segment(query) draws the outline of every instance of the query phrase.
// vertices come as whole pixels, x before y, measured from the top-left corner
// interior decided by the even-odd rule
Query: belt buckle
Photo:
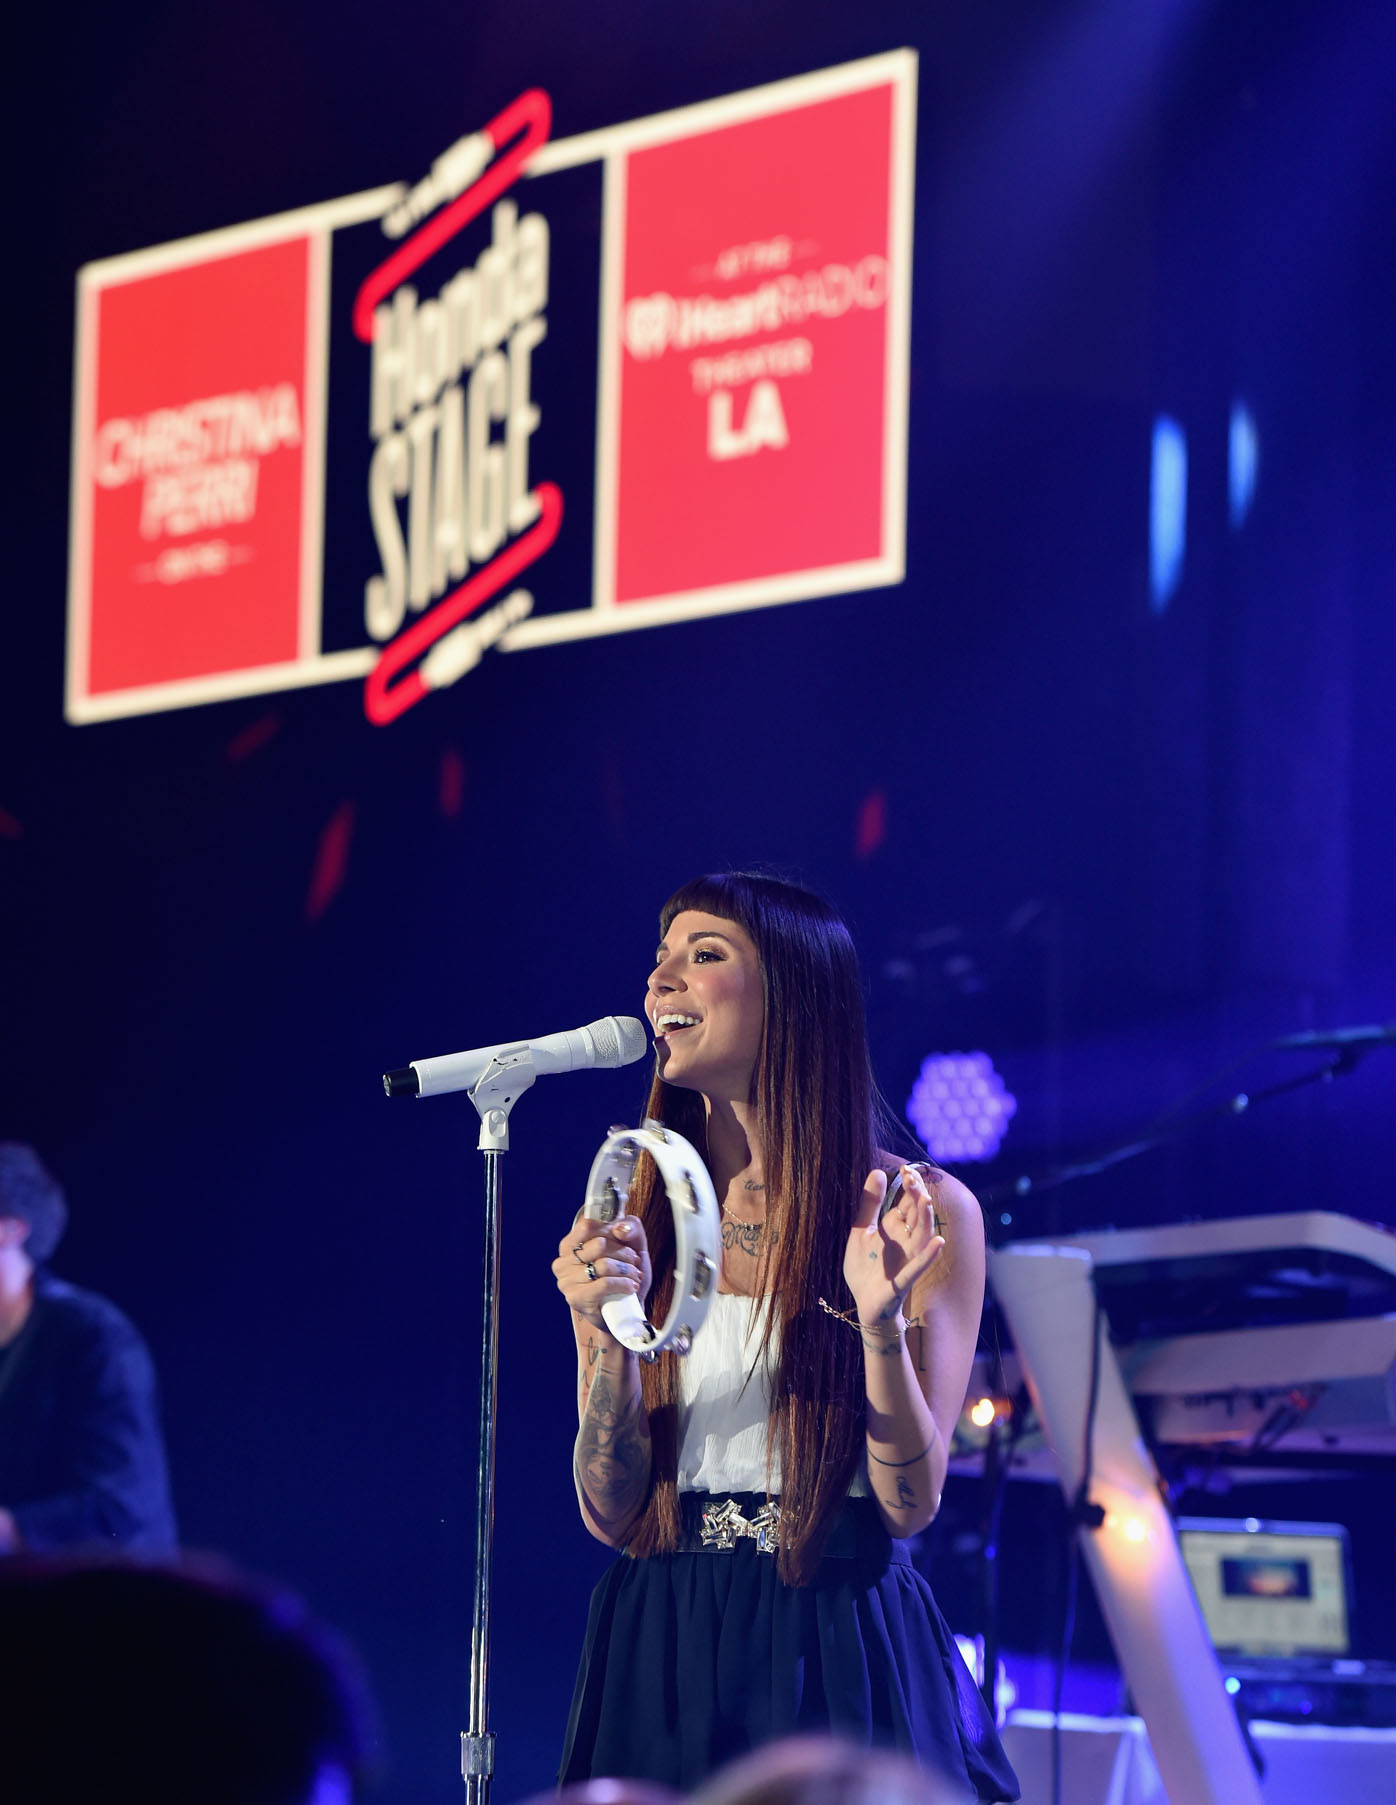
[[[754,1534],[759,1552],[766,1554],[774,1554],[780,1548],[780,1509],[778,1503],[769,1499],[751,1520],[750,1533]]]
[[[708,1506],[701,1512],[700,1539],[702,1544],[724,1550],[734,1549],[739,1536],[747,1533],[747,1527],[738,1505],[730,1498],[720,1506]]]
[[[769,1500],[748,1520],[734,1499],[729,1498],[720,1505],[711,1505],[703,1509],[700,1526],[700,1540],[703,1546],[726,1551],[735,1548],[739,1539],[753,1539],[760,1553],[773,1554],[780,1548],[780,1510],[777,1502]]]

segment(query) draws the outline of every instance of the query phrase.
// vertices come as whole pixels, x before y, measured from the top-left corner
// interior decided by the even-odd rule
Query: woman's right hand
[[[638,1217],[627,1215],[609,1223],[590,1218],[580,1212],[561,1242],[552,1269],[559,1291],[571,1308],[591,1324],[608,1334],[600,1306],[609,1299],[629,1295],[645,1301],[651,1284],[651,1265],[644,1228]]]

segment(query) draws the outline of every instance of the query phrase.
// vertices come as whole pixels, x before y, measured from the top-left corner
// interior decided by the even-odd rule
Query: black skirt
[[[746,1538],[731,1549],[618,1559],[594,1590],[560,1773],[563,1784],[595,1776],[638,1777],[687,1791],[736,1755],[783,1736],[820,1731],[906,1752],[980,1801],[1017,1801],[1020,1791],[987,1711],[923,1577],[911,1563],[906,1544],[889,1539],[872,1500],[849,1500],[811,1584],[795,1589],[779,1581],[774,1557]],[[706,1496],[684,1494],[685,1523],[692,1529]],[[745,1516],[753,1515],[763,1499],[737,1495]]]

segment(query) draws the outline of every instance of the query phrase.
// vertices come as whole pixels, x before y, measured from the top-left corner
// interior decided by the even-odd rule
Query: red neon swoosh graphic
[[[366,344],[372,342],[372,318],[375,307],[455,234],[476,217],[514,182],[523,165],[549,137],[552,113],[550,98],[546,91],[536,88],[525,91],[486,126],[485,133],[497,148],[523,130],[523,140],[495,163],[469,188],[409,238],[366,278],[356,297],[352,316],[355,335]]]
[[[388,683],[446,633],[478,609],[553,545],[563,517],[563,495],[554,483],[543,482],[534,491],[542,511],[537,522],[488,565],[447,596],[428,613],[388,645],[365,682],[364,713],[374,725],[388,725],[429,692],[419,670],[412,670],[390,689]]]

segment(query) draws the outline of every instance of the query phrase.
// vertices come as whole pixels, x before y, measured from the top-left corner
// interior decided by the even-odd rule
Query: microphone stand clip
[[[468,1094],[482,1122],[478,1149],[487,1156],[508,1151],[509,1147],[508,1121],[511,1110],[519,1098],[535,1081],[537,1075],[531,1051],[526,1043],[516,1048],[497,1052]]]

